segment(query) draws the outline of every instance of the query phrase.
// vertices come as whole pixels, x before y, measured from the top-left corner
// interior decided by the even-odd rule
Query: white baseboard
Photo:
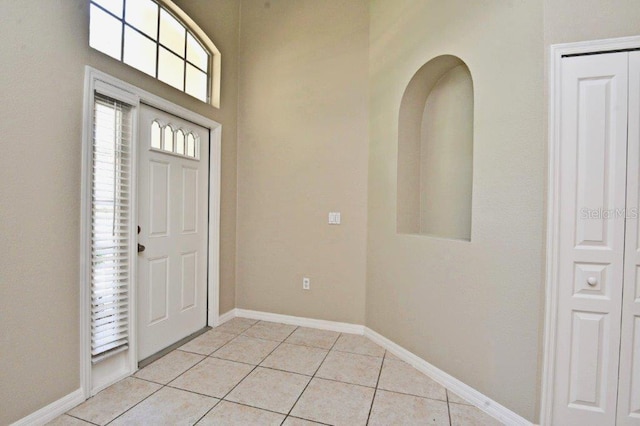
[[[507,425],[522,426],[535,426],[531,422],[520,416],[507,408],[492,400],[476,390],[419,357],[383,336],[368,328],[365,328],[364,335],[393,354],[400,359],[408,363],[421,372],[467,401],[492,417]]]
[[[537,426],[527,420],[438,368],[371,329],[361,325],[299,317],[235,308],[218,317],[218,326],[236,317],[240,317],[333,331],[344,333],[364,335],[399,358],[461,397],[484,412],[507,425],[522,426]],[[85,400],[83,390],[79,389],[12,424],[12,426],[43,425],[68,411]]]
[[[218,319],[216,326],[222,325],[224,323],[236,317],[236,309],[234,308],[219,316]]]
[[[48,405],[12,424],[12,426],[38,426],[43,425],[63,414],[81,403],[85,401],[84,395],[81,389],[78,389],[73,392]]]
[[[307,327],[352,334],[364,334],[364,326],[355,324],[315,319],[263,312],[236,308],[235,311],[235,316],[259,320],[276,322],[298,326]]]
[[[389,351],[399,358],[461,397],[484,412],[507,425],[522,426],[535,426],[534,424],[457,379],[441,370],[378,333],[366,327],[361,325],[314,319],[263,312],[237,308],[224,314],[224,322],[234,317],[240,317],[321,329],[354,334],[362,334]]]

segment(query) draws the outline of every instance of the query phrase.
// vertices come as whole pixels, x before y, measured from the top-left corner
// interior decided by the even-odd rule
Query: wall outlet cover
[[[333,224],[337,225],[341,223],[341,213],[339,212],[329,212],[328,221],[329,224]]]

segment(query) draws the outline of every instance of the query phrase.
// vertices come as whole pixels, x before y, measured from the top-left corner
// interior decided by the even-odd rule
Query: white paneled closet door
[[[619,386],[618,398],[617,425],[622,426],[640,425],[640,228],[638,224],[638,215],[640,211],[639,185],[640,177],[640,52],[629,52],[629,59],[628,138],[626,231],[625,236],[624,281],[622,304]]]
[[[640,52],[635,51],[562,58],[560,160],[560,205],[556,348],[554,376],[553,425],[640,426],[640,227],[639,223],[640,205]]]
[[[616,419],[620,346],[625,239],[625,218],[627,167],[627,123],[628,53],[620,53],[562,58],[560,161],[560,208],[556,346],[553,421],[553,425],[600,426],[615,425]]]

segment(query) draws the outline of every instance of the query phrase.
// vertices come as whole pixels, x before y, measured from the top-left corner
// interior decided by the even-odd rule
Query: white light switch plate
[[[339,212],[329,212],[328,221],[329,224],[338,225],[341,223],[341,213]]]

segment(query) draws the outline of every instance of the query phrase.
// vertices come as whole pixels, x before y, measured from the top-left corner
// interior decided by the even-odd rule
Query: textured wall
[[[221,313],[234,307],[236,122],[237,78],[236,59],[239,4],[233,0],[183,1],[186,10],[219,47],[223,56],[222,108],[217,109],[199,102],[133,69],[90,49],[88,45],[89,6],[87,0],[0,0],[0,118],[2,133],[2,150],[0,157],[0,301],[0,424],[7,424],[22,418],[79,388],[79,253],[82,114],[84,66],[90,65],[215,120],[223,124],[221,268]]]
[[[540,294],[543,283],[543,267],[545,139],[543,124],[543,38],[542,5],[541,1],[391,0],[373,0],[370,11],[370,136],[367,288],[366,325],[531,421],[537,419]],[[443,54],[456,55],[467,64],[473,78],[474,94],[473,212],[470,242],[396,234],[396,175],[398,112],[405,87],[416,71],[430,59]]]
[[[544,0],[544,14],[545,44],[563,43],[640,35],[640,3],[636,0]]]
[[[221,109],[206,108],[201,114],[211,117],[223,125],[222,137],[221,204],[220,263],[220,315],[235,308],[236,238],[237,178],[236,174],[237,162],[237,124],[238,94],[238,40],[240,3],[235,0],[174,0],[208,35],[222,54],[221,97]]]
[[[363,0],[270,0],[242,1],[240,51],[240,91],[238,160],[238,235],[237,304],[241,308],[364,324],[367,147],[368,135],[367,75],[368,69],[368,3]],[[327,220],[328,211],[342,211],[342,226],[328,226]],[[311,277],[311,291],[302,291],[302,276]]]
[[[532,421],[537,420],[544,259],[545,109],[545,49],[549,44],[640,34],[640,4],[635,0],[483,0],[479,1],[393,0],[268,0],[175,0],[211,37],[223,54],[222,107],[218,111],[88,48],[88,0],[0,0],[0,125],[2,136],[0,171],[0,425],[15,421],[79,388],[78,301],[81,126],[84,66],[88,64],[222,123],[221,312],[237,307],[357,323],[365,324]],[[474,80],[475,110],[472,242],[452,241],[396,234],[396,173],[398,110],[404,88],[419,66],[441,54],[456,54],[468,64]],[[328,227],[327,211],[343,211],[343,226]],[[312,291],[301,291],[302,275],[312,277]],[[242,7],[242,37],[238,41],[240,8]],[[236,130],[241,138],[236,151]]]
[[[473,89],[472,78],[465,65],[458,65],[441,77],[429,94],[424,108],[421,126],[421,149],[418,154],[421,162],[420,193],[421,198],[420,221],[420,233],[448,238],[469,240],[471,232],[471,225],[473,142]]]

